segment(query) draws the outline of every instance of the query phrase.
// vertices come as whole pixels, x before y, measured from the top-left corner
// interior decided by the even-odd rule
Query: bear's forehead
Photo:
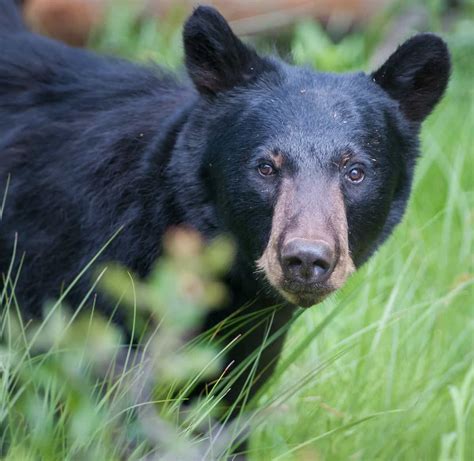
[[[301,78],[289,79],[273,91],[269,91],[269,95],[260,109],[261,123],[267,127],[269,135],[265,144],[265,149],[282,153],[285,160],[292,162],[299,167],[305,167],[312,169],[319,166],[328,165],[347,152],[353,152],[363,156],[372,156],[371,149],[367,145],[367,140],[375,137],[380,138],[378,146],[382,147],[383,139],[379,137],[384,131],[384,118],[381,114],[384,102],[380,101],[377,92],[371,93],[371,82],[365,74],[353,74],[345,75],[308,73],[304,72]]]
[[[290,66],[285,66],[280,72],[280,84],[282,89],[293,94],[298,93],[319,99],[332,98],[338,96],[342,98],[348,98],[356,96],[363,92],[371,92],[374,88],[369,76],[362,72],[358,72],[352,73],[348,72],[344,73],[322,72],[304,67]]]
[[[320,90],[310,90],[302,94],[283,93],[279,96],[273,95],[259,108],[258,113],[259,124],[264,125],[270,137],[281,144],[292,145],[319,143],[334,144],[357,138],[358,134],[369,129],[372,116],[370,107],[365,108],[360,104],[339,94],[329,95],[323,95]]]
[[[239,149],[244,150],[252,157],[263,152],[281,152],[286,160],[292,160],[299,165],[305,164],[309,167],[320,163],[329,164],[345,152],[350,151],[371,156],[371,148],[367,146],[369,140],[377,137],[377,146],[382,147],[386,128],[386,120],[383,114],[386,102],[368,76],[362,73],[356,74],[341,74],[319,73],[303,69],[291,68],[287,73],[274,80],[268,80],[261,84],[239,91],[238,96],[231,99],[230,104],[235,105],[231,113],[235,118],[230,127],[234,130]],[[228,98],[221,109],[227,110]]]
[[[279,130],[285,127],[313,130],[354,130],[362,122],[370,120],[372,113],[381,102],[378,92],[374,90],[369,77],[362,73],[354,74],[339,74],[319,73],[305,69],[291,68],[286,70],[273,85],[265,85],[259,89],[256,95],[250,94],[249,98],[252,102],[252,107],[258,110],[259,114],[266,123],[275,124]]]

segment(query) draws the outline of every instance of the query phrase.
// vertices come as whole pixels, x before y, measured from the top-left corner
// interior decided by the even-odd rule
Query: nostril
[[[318,269],[324,272],[326,272],[330,269],[331,265],[332,264],[328,261],[323,259],[317,259],[313,262],[313,266]]]
[[[300,267],[303,263],[303,262],[299,257],[295,256],[290,256],[285,259],[286,266],[287,265],[291,267]]]

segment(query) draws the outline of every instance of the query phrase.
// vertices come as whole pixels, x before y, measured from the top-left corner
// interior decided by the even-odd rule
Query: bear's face
[[[292,303],[306,307],[316,303],[343,285],[352,271],[365,261],[401,219],[408,198],[417,151],[417,138],[420,122],[428,115],[443,93],[449,76],[449,58],[445,44],[435,36],[426,34],[417,36],[407,42],[374,74],[324,74],[288,65],[276,60],[260,57],[236,38],[223,18],[212,8],[198,8],[185,26],[184,37],[188,70],[202,97],[203,128],[206,140],[201,168],[215,202],[221,220],[237,239],[241,256],[251,262],[276,292]]]

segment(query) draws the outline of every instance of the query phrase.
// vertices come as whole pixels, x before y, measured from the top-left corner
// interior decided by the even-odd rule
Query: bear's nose
[[[285,244],[281,253],[282,268],[285,276],[289,281],[306,284],[323,282],[329,278],[335,266],[335,253],[331,246],[326,242],[322,240],[310,240],[299,238],[294,238]]]

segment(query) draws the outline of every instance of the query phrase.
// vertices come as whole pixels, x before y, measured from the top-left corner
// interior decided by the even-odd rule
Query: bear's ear
[[[408,40],[393,53],[381,68],[372,74],[373,81],[380,85],[391,97],[399,102],[401,109],[407,118],[416,122],[420,122],[429,114],[440,99],[446,88],[450,73],[450,56],[445,42],[435,34],[423,33],[415,36]]]
[[[206,95],[213,95],[232,88],[249,80],[269,66],[268,62],[258,56],[256,52],[242,43],[235,35],[226,21],[217,10],[211,7],[200,6],[193,13],[184,26],[183,36],[186,66],[190,76],[199,92]]]

